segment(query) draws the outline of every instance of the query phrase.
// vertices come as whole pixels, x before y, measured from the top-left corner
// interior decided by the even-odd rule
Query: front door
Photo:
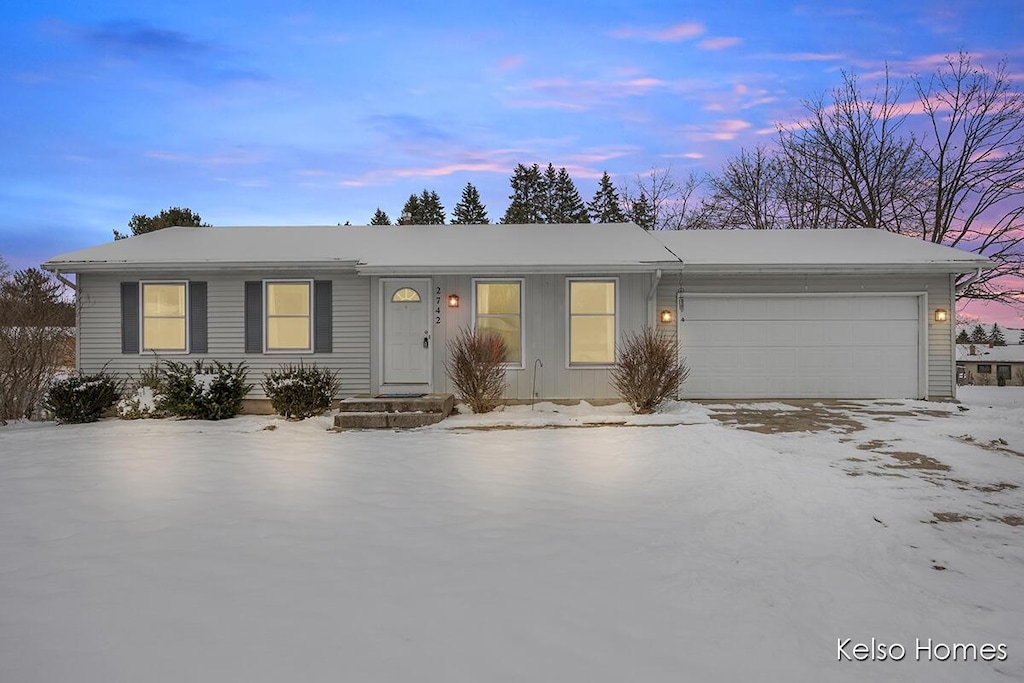
[[[420,279],[386,279],[382,281],[383,363],[382,392],[395,391],[429,391],[431,370],[430,297],[430,280]]]

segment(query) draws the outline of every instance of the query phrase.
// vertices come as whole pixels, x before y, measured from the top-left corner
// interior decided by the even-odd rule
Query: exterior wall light
[[[673,322],[674,316],[671,310],[665,309],[660,312],[660,319],[661,323],[667,324]]]
[[[453,308],[459,308],[459,296],[455,294],[450,294],[447,298],[447,303],[448,307]]]
[[[935,322],[946,322],[948,319],[948,310],[939,308],[935,310],[934,317]]]

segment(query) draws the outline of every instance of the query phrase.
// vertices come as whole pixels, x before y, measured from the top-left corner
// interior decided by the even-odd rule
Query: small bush
[[[156,408],[169,414],[190,419],[219,420],[233,417],[240,412],[243,399],[253,386],[246,383],[248,371],[244,361],[237,366],[214,361],[209,367],[198,359],[192,366],[182,362],[165,361],[162,369],[164,392],[156,402]]]
[[[337,373],[324,368],[306,367],[301,364],[297,366],[289,365],[267,374],[262,386],[276,412],[284,417],[302,419],[321,414],[329,409],[338,390]]]
[[[488,413],[497,406],[507,386],[506,375],[504,366],[507,350],[506,344],[500,336],[493,333],[482,333],[469,329],[462,329],[457,337],[448,343],[448,356],[445,361],[445,369],[461,400],[465,402],[474,413]]]
[[[92,375],[72,376],[54,381],[50,386],[43,403],[46,410],[50,412],[58,423],[80,423],[95,422],[120,399],[122,385],[104,372]]]
[[[164,415],[155,405],[164,391],[164,375],[158,363],[147,367],[140,367],[138,375],[130,385],[130,389],[126,390],[116,406],[118,417],[128,420],[163,417]]]
[[[675,337],[660,333],[650,327],[646,327],[636,334],[626,333],[617,354],[616,364],[611,373],[611,383],[623,400],[629,404],[634,413],[654,413],[664,401],[677,395],[680,387],[689,374],[688,368],[679,359],[679,345]]]
[[[1007,384],[1007,380],[1006,376],[1000,374],[997,378],[997,386],[1001,387],[1005,387]]]

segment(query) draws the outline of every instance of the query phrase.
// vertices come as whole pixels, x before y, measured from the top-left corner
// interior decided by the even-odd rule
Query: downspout
[[[656,313],[655,299],[657,288],[662,277],[662,269],[656,269],[653,282],[647,297],[649,313],[649,321],[656,325],[657,321],[655,317]]]
[[[61,274],[59,270],[53,270],[52,272],[57,279],[71,290],[77,293],[77,288],[76,284],[72,282],[67,279]]]
[[[955,294],[958,295],[964,290],[979,279],[982,274],[982,269],[978,268],[975,273],[967,280],[955,286]]]

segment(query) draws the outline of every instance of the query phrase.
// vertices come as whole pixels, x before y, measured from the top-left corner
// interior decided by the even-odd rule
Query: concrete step
[[[351,412],[356,413],[438,413],[446,416],[450,414],[454,408],[454,397],[451,393],[439,394],[428,394],[418,397],[391,397],[387,396],[347,398],[339,402],[338,410],[343,413]]]
[[[357,429],[408,429],[426,426],[438,423],[447,418],[447,413],[433,412],[350,412],[337,413],[334,418],[334,426],[336,430]]]

